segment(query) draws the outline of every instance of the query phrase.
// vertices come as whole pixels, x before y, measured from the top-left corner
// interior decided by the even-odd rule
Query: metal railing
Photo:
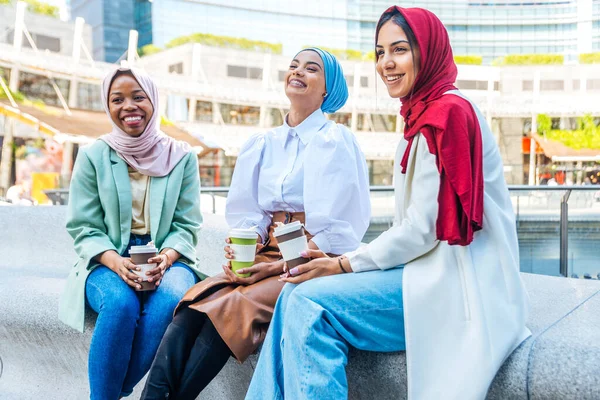
[[[571,195],[572,191],[600,191],[600,186],[590,185],[572,185],[542,186],[516,185],[509,185],[509,191],[549,192],[551,191],[555,192],[557,191],[564,192],[560,202],[560,218],[559,222],[560,244],[559,269],[561,276],[569,277],[568,258],[568,202]],[[516,214],[518,219],[519,213],[519,202],[517,199],[517,210]]]
[[[508,188],[510,193],[528,193],[559,192],[563,192],[560,201],[559,227],[560,241],[559,269],[561,276],[569,277],[568,250],[568,230],[569,222],[568,218],[569,212],[569,199],[573,191],[587,191],[600,192],[600,185],[572,185],[542,186],[516,185],[509,185]],[[229,187],[202,187],[202,194],[208,194],[212,196],[212,208],[214,214],[216,211],[216,196],[228,193]],[[394,190],[394,186],[370,186],[370,193],[386,193],[393,194]],[[516,199],[515,210],[516,217],[518,223],[521,213],[521,196],[517,195]],[[553,209],[547,203],[546,205],[547,209]],[[534,208],[539,209],[540,205],[536,204]],[[528,204],[530,208],[532,204]]]

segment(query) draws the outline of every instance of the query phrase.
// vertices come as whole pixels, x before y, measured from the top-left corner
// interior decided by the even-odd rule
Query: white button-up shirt
[[[319,108],[298,126],[290,127],[286,122],[281,126],[267,132],[255,135],[249,139],[241,149],[234,172],[226,207],[227,223],[233,228],[253,228],[265,240],[274,211],[305,212],[305,227],[313,236],[313,242],[324,252],[339,254],[356,249],[368,227],[370,219],[370,205],[368,171],[365,159],[353,135],[346,127],[327,120]]]

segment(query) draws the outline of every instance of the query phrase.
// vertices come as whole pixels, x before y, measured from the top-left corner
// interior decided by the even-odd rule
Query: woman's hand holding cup
[[[280,281],[298,284],[314,278],[344,273],[352,271],[350,266],[343,267],[341,263],[347,263],[347,258],[345,261],[343,257],[338,257],[332,258],[322,251],[318,250],[308,249],[299,254],[304,258],[312,260],[304,264],[302,264],[288,270],[280,276]]]
[[[128,285],[136,290],[140,290],[142,288],[141,283],[143,279],[133,272],[131,271],[141,271],[141,268],[134,264],[131,260],[132,259],[119,256],[111,269],[118,274],[121,279]]]
[[[223,265],[222,267],[226,276],[231,283],[242,285],[250,285],[269,277],[278,275],[282,272],[284,263],[283,259],[275,262],[263,262],[257,263],[249,267],[238,269],[235,274],[229,261],[227,265]]]
[[[171,267],[172,263],[169,257],[166,253],[161,253],[156,256],[149,259],[148,262],[149,264],[156,263],[157,267],[145,273],[148,277],[148,282],[154,282],[157,287],[159,286],[162,278],[167,269]]]
[[[231,260],[235,259],[234,252],[231,246],[231,240],[229,237],[224,240],[227,244],[224,248],[225,254],[225,258]],[[257,234],[255,254],[259,253],[265,246],[262,242],[262,238]]]
[[[260,236],[252,229],[247,229],[235,228],[237,229],[230,229],[229,236],[226,240],[227,245],[225,247],[225,257],[228,261],[228,265],[230,266],[230,270],[238,276],[249,277],[251,272],[240,274],[237,270],[246,269],[254,265],[255,256],[258,251],[258,244]]]

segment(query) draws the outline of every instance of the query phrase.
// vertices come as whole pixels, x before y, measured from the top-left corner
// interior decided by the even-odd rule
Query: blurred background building
[[[151,44],[162,48],[173,39],[198,32],[270,42],[279,42],[283,47],[283,53],[289,55],[298,48],[310,43],[327,47],[364,51],[372,51],[375,26],[382,11],[391,4],[387,1],[371,0],[305,0],[301,4],[274,0],[226,0],[200,1],[178,0],[71,0],[70,9],[71,18],[82,17],[92,25],[94,32],[94,55],[99,59],[114,62],[127,50],[127,36],[130,29],[138,29],[140,46]],[[455,54],[481,56],[485,65],[508,54],[562,54],[567,61],[576,61],[578,54],[600,50],[600,0],[540,0],[530,1],[508,0],[484,1],[460,0],[409,0],[401,2],[403,7],[424,7],[436,13],[447,27]]]
[[[403,128],[398,101],[390,98],[375,72],[371,49],[375,20],[386,6],[384,2],[355,0],[337,1],[323,0],[284,9],[275,1],[230,1],[134,0],[70,0],[72,22],[32,12],[32,6],[24,7],[20,18],[14,2],[1,7],[0,75],[20,101],[0,100],[0,118],[9,121],[9,107],[58,129],[62,142],[74,143],[64,155],[63,185],[68,185],[69,168],[79,145],[93,139],[103,131],[86,127],[85,120],[101,121],[100,80],[115,64],[104,60],[127,62],[145,69],[155,77],[161,90],[160,112],[166,125],[174,126],[178,136],[192,142],[199,152],[203,186],[228,186],[241,144],[252,134],[281,124],[289,105],[282,86],[291,55],[308,44],[331,48],[341,60],[351,92],[347,105],[330,117],[355,132],[368,161],[372,185],[388,185],[392,183],[393,156]],[[430,1],[405,3],[432,8],[446,23],[454,43],[459,72],[456,85],[480,107],[492,128],[504,159],[506,180],[510,183],[543,183],[555,176],[561,182],[583,182],[596,172],[600,150],[549,140],[545,132],[573,132],[585,125],[597,127],[600,121],[600,54],[592,51],[598,47],[598,34],[591,33],[582,40],[578,36],[586,29],[597,32],[600,15],[600,0],[562,1],[541,0],[534,2],[496,1],[491,3],[458,1]],[[46,137],[34,123],[15,126],[13,137]],[[557,25],[571,33],[549,35],[549,26]],[[15,169],[0,182],[0,190],[16,177]],[[0,129],[6,132],[10,125],[0,120]],[[15,40],[14,32],[22,32],[21,40]],[[591,11],[581,16],[582,7]]]

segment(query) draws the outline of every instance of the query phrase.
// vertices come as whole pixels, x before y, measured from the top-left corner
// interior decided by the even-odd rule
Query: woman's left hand
[[[309,262],[290,269],[288,272],[281,275],[281,281],[298,284],[314,278],[338,274],[342,273],[337,258],[332,258],[320,250],[306,250],[302,255],[306,258],[312,258],[313,260]]]
[[[148,263],[158,263],[157,267],[147,272],[148,280],[150,282],[157,282],[154,284],[158,287],[160,284],[162,277],[167,269],[171,267],[172,263],[169,257],[166,253],[162,253],[148,260]]]

